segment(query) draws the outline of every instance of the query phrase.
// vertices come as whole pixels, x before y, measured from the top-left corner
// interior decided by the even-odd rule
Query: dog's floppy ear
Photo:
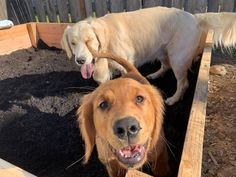
[[[61,41],[61,43],[62,49],[63,49],[65,50],[68,57],[69,58],[73,57],[72,56],[72,51],[69,43],[68,38],[69,33],[71,33],[71,26],[67,26],[65,30],[64,31]]]
[[[161,135],[163,121],[164,111],[164,102],[160,92],[155,88],[152,86],[151,86],[147,89],[151,95],[152,104],[154,107],[155,121],[153,130],[152,135],[151,148],[153,148],[155,147],[157,142]]]
[[[93,116],[93,109],[91,97],[92,97],[90,93],[82,98],[81,105],[78,110],[77,113],[79,124],[81,134],[83,139],[85,143],[85,150],[84,163],[87,163],[92,152],[95,144],[95,139],[96,133],[94,125]]]
[[[107,50],[107,46],[108,42],[106,40],[106,36],[107,36],[105,28],[100,24],[97,22],[92,21],[91,24],[93,30],[99,43],[99,51],[100,49],[103,50]]]

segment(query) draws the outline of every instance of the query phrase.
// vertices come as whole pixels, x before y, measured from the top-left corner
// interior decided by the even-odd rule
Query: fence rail
[[[218,12],[227,11],[229,12],[236,11],[236,0],[0,0],[0,19],[5,19],[7,18],[11,20],[16,24],[36,21],[43,22],[76,22],[90,16],[94,16],[99,17],[111,12],[133,11],[138,9],[156,6],[160,6],[175,7],[187,11],[191,13],[208,12]]]

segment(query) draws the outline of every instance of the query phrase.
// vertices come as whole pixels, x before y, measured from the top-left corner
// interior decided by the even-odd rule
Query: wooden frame
[[[207,36],[206,43],[203,53],[201,62],[192,106],[187,129],[181,160],[179,168],[178,177],[201,177],[201,166],[202,158],[203,142],[205,121],[206,109],[208,86],[209,70],[211,58],[211,51],[213,31],[209,31]],[[41,40],[50,47],[62,48],[61,47],[60,41],[65,28],[69,24],[63,23],[59,24],[37,23],[29,23],[12,27],[11,29],[0,30],[0,55],[5,55],[17,50],[21,49],[25,49],[31,47],[37,47],[39,39]],[[9,173],[10,176],[14,177],[11,172],[12,170],[8,168],[8,163],[0,159],[0,172]],[[132,170],[127,173],[127,177],[134,176],[148,176],[145,174]],[[14,175],[17,177],[24,177],[21,175]],[[20,168],[16,167],[18,170]],[[14,167],[13,170],[14,173]]]

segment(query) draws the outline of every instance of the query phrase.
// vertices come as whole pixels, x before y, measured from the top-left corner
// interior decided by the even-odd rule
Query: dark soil
[[[97,158],[96,150],[93,154],[92,157],[87,165],[83,165],[81,159],[84,154],[84,145],[77,125],[75,113],[82,95],[91,91],[96,88],[97,84],[92,80],[83,80],[77,67],[73,60],[68,60],[64,52],[57,50],[52,51],[44,49],[38,50],[32,48],[19,51],[0,57],[0,157],[40,177],[102,177],[107,176],[106,170]],[[184,100],[174,105],[166,108],[165,122],[164,127],[170,150],[170,163],[175,176],[177,172],[181,154],[188,119],[192,101],[197,73],[199,64],[196,63],[189,74],[190,87],[185,95]],[[153,81],[152,84],[160,88],[164,97],[172,95],[176,89],[176,81],[172,72],[170,70],[163,78]],[[145,75],[156,70],[160,65],[157,63],[144,65],[140,70]],[[79,161],[71,166],[75,161]]]
[[[210,74],[208,100],[206,121],[205,132],[204,144],[203,159],[203,164],[202,177],[236,177],[236,49],[230,54],[232,55],[222,54],[219,50],[214,53],[212,61],[212,66],[222,67],[223,66],[226,70],[226,74],[221,75],[217,74]]]

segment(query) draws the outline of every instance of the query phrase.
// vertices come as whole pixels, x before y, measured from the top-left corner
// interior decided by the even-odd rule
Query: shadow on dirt
[[[86,80],[81,79],[80,73],[75,71],[67,72],[53,72],[42,74],[24,75],[19,77],[6,79],[0,81],[0,109],[2,116],[0,120],[0,157],[40,177],[73,177],[77,176],[88,177],[103,177],[107,174],[105,169],[102,164],[98,161],[96,152],[95,150],[88,165],[82,165],[82,160],[67,169],[66,168],[74,162],[83,157],[84,153],[84,144],[80,136],[75,116],[79,101],[82,93],[89,92],[98,86],[93,80]],[[198,68],[199,64],[194,66],[189,74],[190,87],[185,95],[184,100],[170,107],[166,107],[164,129],[165,127],[166,138],[169,142],[172,170],[177,174],[178,165],[181,155],[182,148],[194,91]],[[176,89],[176,80],[171,70],[163,78],[150,82],[154,85],[159,87],[162,91],[164,97],[172,95]],[[144,75],[154,71],[159,67],[159,63],[156,63],[143,66],[140,70]]]

